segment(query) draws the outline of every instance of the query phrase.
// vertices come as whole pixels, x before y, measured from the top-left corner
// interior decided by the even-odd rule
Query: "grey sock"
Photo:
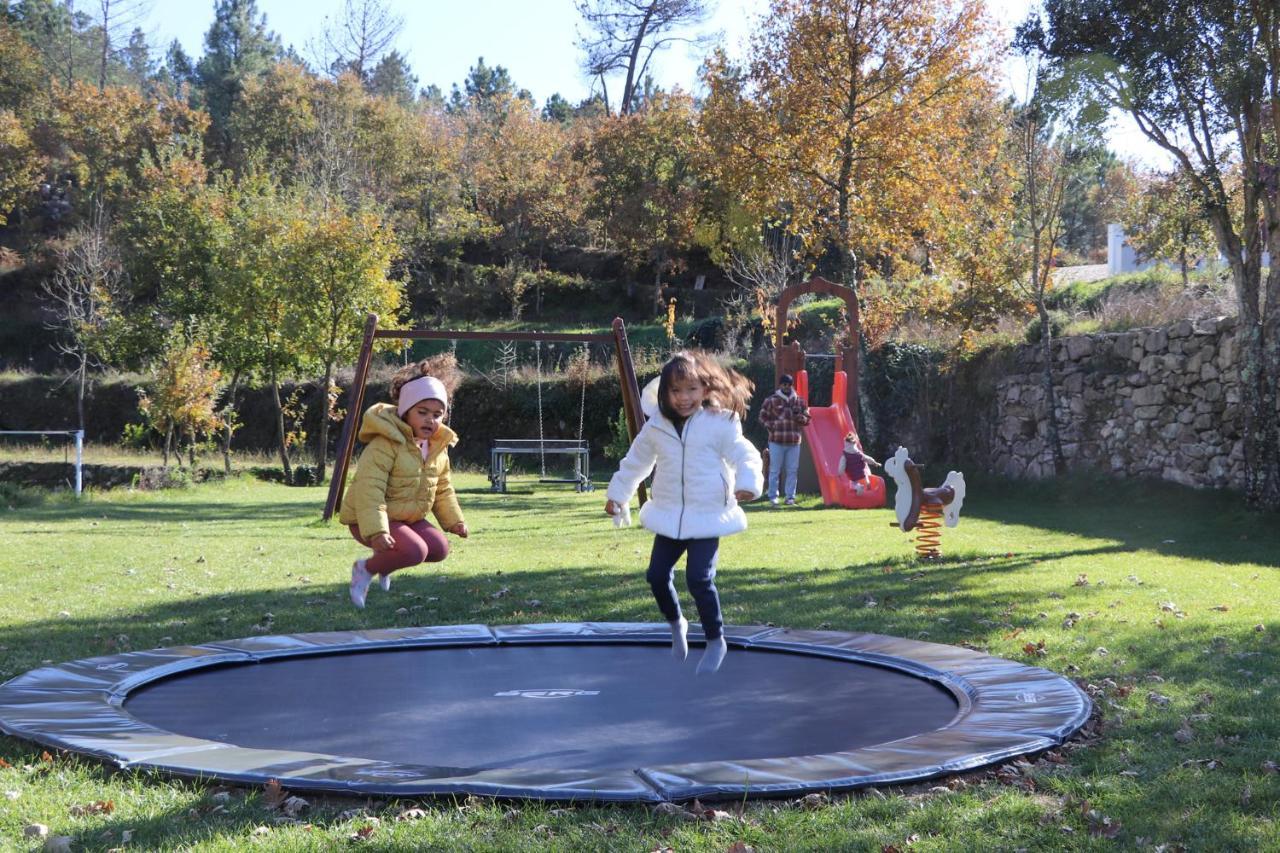
[[[669,623],[672,633],[672,654],[677,662],[681,662],[686,659],[688,652],[687,632],[688,624],[684,618]]]
[[[717,672],[727,653],[727,644],[723,636],[707,642],[706,648],[696,670],[698,675],[711,674]]]

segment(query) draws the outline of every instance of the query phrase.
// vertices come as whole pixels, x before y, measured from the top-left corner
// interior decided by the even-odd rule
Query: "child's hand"
[[[369,541],[369,545],[377,554],[395,549],[395,540],[387,533],[377,533]]]
[[[446,530],[462,538],[468,538],[469,532],[465,522],[458,522]]]
[[[617,503],[611,499],[606,501],[605,508],[605,513],[610,516],[615,516],[619,511],[619,507]]]
[[[751,491],[745,490],[738,490],[734,492],[735,499],[739,502],[745,502],[753,500],[755,496]]]

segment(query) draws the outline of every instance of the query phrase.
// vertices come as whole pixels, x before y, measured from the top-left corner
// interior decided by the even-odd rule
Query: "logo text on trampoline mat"
[[[558,689],[528,689],[503,691],[495,693],[495,697],[510,697],[514,696],[543,699],[550,698],[554,699],[581,696],[592,696],[599,695],[599,691],[591,690],[583,690],[566,688]]]

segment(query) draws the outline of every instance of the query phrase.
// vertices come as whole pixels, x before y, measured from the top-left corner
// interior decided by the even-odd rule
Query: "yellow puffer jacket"
[[[380,403],[370,407],[364,415],[358,437],[366,446],[360,456],[355,476],[342,501],[340,519],[343,524],[358,524],[360,534],[365,540],[379,533],[390,533],[389,520],[411,523],[424,519],[428,511],[433,513],[442,529],[447,529],[464,520],[451,483],[448,448],[457,442],[457,435],[442,423],[429,440],[427,457],[424,462],[409,425],[399,418],[394,404]]]

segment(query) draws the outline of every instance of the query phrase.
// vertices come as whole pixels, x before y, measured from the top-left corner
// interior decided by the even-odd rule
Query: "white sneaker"
[[[771,507],[775,507],[775,508],[779,506],[779,500],[776,496],[770,499],[770,503]]]
[[[366,559],[357,559],[352,566],[349,590],[351,600],[356,607],[361,609],[365,608],[366,595],[372,579],[371,573],[366,569]]]
[[[384,592],[389,592],[391,585],[391,574],[388,572],[378,576],[379,585]]]

